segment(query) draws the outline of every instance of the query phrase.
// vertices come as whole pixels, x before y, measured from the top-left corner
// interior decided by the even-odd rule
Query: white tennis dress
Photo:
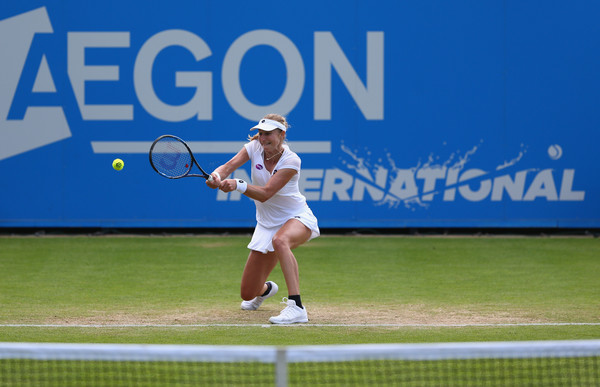
[[[257,225],[251,241],[248,246],[249,249],[266,253],[274,250],[272,243],[272,239],[276,232],[290,219],[296,218],[312,231],[309,240],[320,235],[317,220],[308,206],[305,198],[300,192],[298,184],[300,175],[301,163],[300,157],[286,145],[282,145],[284,150],[272,173],[266,169],[263,158],[264,152],[263,148],[258,140],[254,140],[244,145],[251,161],[251,176],[253,185],[265,186],[270,178],[281,169],[292,169],[297,172],[286,185],[268,200],[262,203],[255,199]]]

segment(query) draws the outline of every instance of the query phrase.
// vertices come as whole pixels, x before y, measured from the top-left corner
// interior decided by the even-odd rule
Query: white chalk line
[[[217,323],[209,324],[0,324],[0,328],[26,328],[30,327],[35,328],[195,328],[248,327],[260,327],[264,328],[277,327],[317,327],[321,328],[334,327],[382,328],[450,328],[473,327],[528,327],[545,326],[549,327],[570,326],[600,326],[600,322],[585,322],[563,323],[496,323],[446,324],[381,324],[377,323],[367,324],[321,324],[315,323],[287,324],[221,324]]]

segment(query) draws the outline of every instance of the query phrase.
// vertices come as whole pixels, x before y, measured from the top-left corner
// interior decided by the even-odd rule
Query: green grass
[[[600,338],[600,326],[473,326],[469,324],[526,322],[547,323],[599,323],[598,302],[600,291],[600,241],[590,238],[453,238],[324,236],[294,251],[300,264],[302,296],[312,323],[394,323],[414,325],[399,327],[262,327],[255,324],[267,324],[268,316],[279,313],[280,306],[276,300],[268,300],[260,312],[239,311],[239,282],[247,254],[248,236],[213,237],[196,236],[192,237],[86,237],[0,238],[0,341],[243,344],[271,344],[276,345],[401,342],[536,340]],[[74,324],[158,324],[162,327],[73,327]],[[280,270],[276,268],[271,278],[280,284],[282,297],[287,294]],[[6,324],[56,324],[60,327],[10,327]],[[194,324],[249,324],[243,327],[209,326],[174,326]],[[413,326],[419,324],[462,324],[469,326],[458,327]]]

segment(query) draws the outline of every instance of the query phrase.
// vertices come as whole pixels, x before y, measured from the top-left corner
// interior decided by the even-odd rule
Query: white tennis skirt
[[[251,240],[248,246],[249,249],[265,253],[274,251],[272,240],[274,236],[284,224],[275,227],[267,228],[257,223]],[[318,221],[308,206],[306,210],[296,215],[288,217],[291,219],[297,219],[305,225],[311,232],[310,240],[320,236],[320,231],[318,225]]]

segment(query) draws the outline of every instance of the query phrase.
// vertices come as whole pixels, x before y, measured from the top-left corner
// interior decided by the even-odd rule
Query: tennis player
[[[225,192],[237,191],[254,200],[256,207],[256,227],[248,247],[250,251],[242,276],[241,284],[242,310],[257,310],[264,300],[275,295],[279,289],[276,283],[266,280],[278,262],[282,270],[288,291],[288,297],[282,300],[287,305],[279,315],[271,317],[269,321],[275,324],[287,324],[308,322],[307,310],[302,303],[300,294],[298,262],[291,250],[320,235],[317,220],[308,206],[305,197],[300,193],[298,184],[301,165],[300,157],[291,150],[285,142],[289,126],[284,116],[274,114],[269,114],[262,118],[251,130],[259,130],[235,156],[212,172],[213,180],[205,183],[212,188],[218,188]],[[225,179],[234,171],[248,161],[251,161],[251,183],[238,179]]]

